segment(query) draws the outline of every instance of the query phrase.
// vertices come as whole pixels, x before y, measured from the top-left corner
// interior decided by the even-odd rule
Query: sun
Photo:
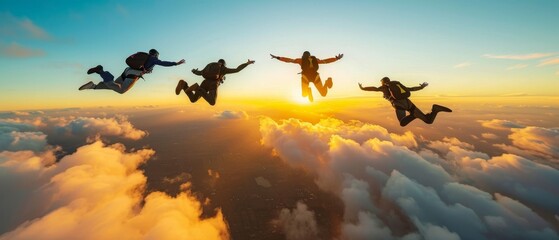
[[[298,104],[303,105],[307,105],[311,103],[308,99],[308,98],[302,96],[301,91],[300,89],[296,89],[291,91],[291,101],[292,101]]]

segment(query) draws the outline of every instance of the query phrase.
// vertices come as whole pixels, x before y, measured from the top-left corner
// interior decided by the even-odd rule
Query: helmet
[[[220,59],[219,58],[218,63],[222,64],[222,66],[226,66],[226,63],[224,59]]]
[[[157,58],[158,58],[159,54],[160,53],[156,50],[155,49],[151,49],[150,51],[149,49],[149,55],[153,56]]]
[[[304,51],[302,58],[305,58],[303,59],[308,58],[311,56],[311,55],[309,51]]]
[[[381,79],[381,83],[384,83],[382,84],[390,82],[390,79],[388,77],[384,77]]]

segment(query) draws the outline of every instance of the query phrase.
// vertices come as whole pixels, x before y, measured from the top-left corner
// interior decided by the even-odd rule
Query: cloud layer
[[[0,190],[4,193],[0,201],[0,211],[3,217],[0,221],[0,239],[72,239],[79,235],[81,239],[116,239],[124,236],[128,239],[228,239],[228,228],[220,209],[214,217],[201,219],[201,204],[188,189],[188,182],[181,187],[183,191],[174,198],[161,192],[153,192],[144,197],[146,177],[138,167],[147,161],[155,152],[149,148],[128,152],[122,143],[107,145],[98,140],[78,148],[75,152],[57,160],[54,153],[60,148],[47,144],[44,140],[47,134],[37,131],[37,126],[21,121],[3,119],[0,123],[0,164]],[[117,135],[132,139],[141,138],[146,133],[136,129],[122,120],[111,118],[50,118],[37,125],[49,130],[58,129],[64,131],[53,131],[61,135],[70,134],[85,137],[90,136]]]
[[[399,135],[389,133],[382,127],[356,122],[344,123],[335,119],[329,119],[313,124],[293,119],[277,122],[264,117],[261,121],[262,144],[273,148],[274,153],[291,165],[303,169],[316,176],[316,182],[318,186],[337,195],[345,204],[344,221],[341,234],[341,239],[421,239],[544,239],[559,239],[554,227],[557,223],[553,216],[559,213],[559,206],[553,201],[559,197],[554,184],[559,180],[559,171],[549,167],[512,154],[491,157],[487,154],[476,151],[472,145],[455,138],[446,138],[440,141],[431,141],[416,137],[410,133]],[[489,121],[488,126],[504,126],[523,127],[504,121]]]

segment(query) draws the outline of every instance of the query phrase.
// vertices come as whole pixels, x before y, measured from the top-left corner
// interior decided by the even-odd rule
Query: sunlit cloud
[[[473,64],[469,62],[465,62],[463,63],[457,64],[452,67],[455,68],[463,68],[468,67],[472,65]]]
[[[559,160],[559,128],[526,127],[527,128],[512,129],[512,133],[509,135],[509,139],[511,139],[514,146],[524,150],[528,151],[532,154],[545,158],[549,158]]]
[[[226,110],[224,111],[223,111],[214,115],[214,118],[225,120],[240,119],[248,119],[249,116],[248,115],[245,111],[234,111]]]
[[[8,57],[21,58],[37,57],[46,55],[44,51],[39,49],[33,49],[25,47],[15,42],[8,45],[7,45],[0,43],[0,56]]]
[[[498,136],[492,133],[482,133],[481,136],[486,139],[494,140],[499,138]]]
[[[15,121],[2,120],[0,126],[3,134],[8,133],[16,139],[19,147],[14,149],[13,144],[0,147],[0,192],[9,193],[0,199],[0,210],[3,216],[0,220],[1,239],[70,239],[80,236],[84,239],[114,239],[124,237],[131,239],[229,239],[228,228],[220,209],[216,210],[216,216],[201,219],[202,205],[188,189],[188,182],[181,186],[181,192],[174,198],[162,192],[154,192],[144,195],[147,178],[139,168],[156,153],[150,149],[144,149],[127,151],[125,146],[119,143],[110,145],[97,141],[80,147],[73,153],[56,160],[55,153],[59,149],[52,146],[38,147],[34,145],[46,145],[42,140],[47,136],[41,132],[28,132],[37,128],[33,125]],[[115,134],[135,138],[140,130],[128,128],[115,128],[114,123],[124,124],[123,120],[78,117],[73,119],[53,118],[45,122],[52,125],[59,123],[71,128],[73,132],[86,132],[90,134]],[[188,176],[180,175],[168,181],[172,183],[188,181]]]
[[[556,53],[530,53],[532,54],[514,55],[502,55],[486,54],[482,56],[486,58],[496,59],[500,59],[517,60],[525,60],[538,59],[548,57],[553,55]]]
[[[528,64],[516,64],[514,65],[513,65],[507,68],[507,70],[510,70],[521,69],[525,68],[529,66]]]
[[[409,146],[394,140],[387,131],[383,136],[370,133],[363,135],[346,134],[359,129],[380,127],[353,122],[344,128],[332,128],[339,120],[332,119],[313,124],[291,119],[278,122],[263,117],[261,121],[262,144],[272,147],[274,153],[291,166],[301,168],[316,176],[316,183],[321,189],[334,193],[343,201],[345,207],[341,239],[370,239],[374,237],[384,239],[397,239],[396,232],[408,239],[430,238],[459,239],[486,239],[491,238],[514,239],[554,239],[559,237],[548,222],[531,209],[532,206],[553,214],[559,211],[559,205],[554,201],[559,195],[553,188],[559,176],[558,170],[515,155],[508,154],[492,157],[485,153],[476,151],[472,144],[466,143],[456,138],[445,138],[441,141],[413,140],[417,144]],[[510,122],[502,120],[486,121],[489,126],[510,129]]]
[[[494,129],[503,130],[508,130],[512,128],[523,128],[524,126],[520,124],[506,120],[494,119],[490,120],[478,120],[478,122],[480,122],[483,127]]]
[[[554,65],[558,65],[559,63],[559,58],[550,58],[552,59],[548,59],[541,61],[539,65],[537,66],[543,66]]]

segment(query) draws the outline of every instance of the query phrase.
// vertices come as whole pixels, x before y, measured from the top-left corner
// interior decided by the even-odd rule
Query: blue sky
[[[269,59],[268,53],[297,58],[306,49],[321,59],[344,53],[346,58],[321,68],[321,77],[334,77],[335,89],[328,95],[334,97],[359,96],[365,94],[357,89],[357,82],[376,85],[381,77],[388,76],[411,85],[426,81],[432,85],[420,94],[435,96],[440,95],[465,96],[533,95],[557,96],[559,76],[559,27],[558,1],[280,1],[6,1],[0,9],[0,81],[2,94],[0,108],[5,109],[77,106],[116,102],[169,103],[180,101],[171,93],[177,80],[183,78],[190,82],[202,80],[189,72],[193,68],[202,68],[207,63],[224,57],[232,68],[250,58],[257,62],[237,75],[231,75],[220,89],[220,96],[288,97],[299,92],[299,67]],[[98,77],[85,75],[86,68],[101,64],[116,75],[123,71],[125,57],[137,51],[146,51],[151,48],[159,49],[161,59],[175,61],[185,58],[187,63],[178,67],[167,68],[159,67],[124,96],[108,92],[78,92],[76,88],[89,80],[98,81]]]

